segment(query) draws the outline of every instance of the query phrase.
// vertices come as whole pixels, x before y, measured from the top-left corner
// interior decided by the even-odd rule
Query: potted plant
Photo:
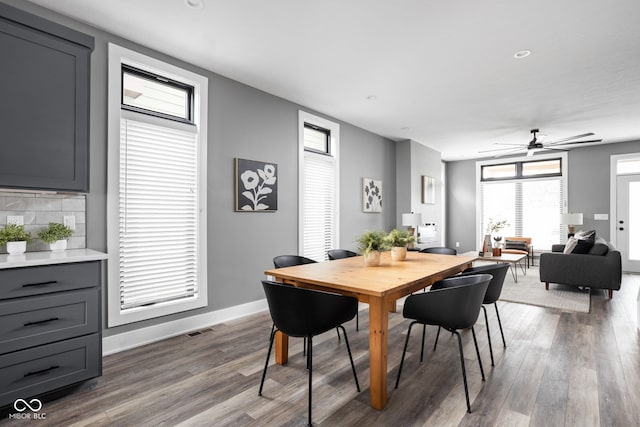
[[[388,246],[385,233],[381,231],[367,231],[357,238],[358,247],[358,251],[363,253],[365,265],[370,266],[376,266],[380,264],[380,252],[386,250]]]
[[[391,257],[393,261],[401,261],[406,259],[407,249],[407,245],[414,242],[415,240],[414,236],[409,235],[408,231],[404,230],[394,229],[386,236],[386,241],[391,247]]]
[[[52,251],[64,251],[67,247],[67,239],[73,234],[73,230],[69,227],[60,223],[50,222],[48,227],[38,233],[38,237],[44,242],[49,244]]]
[[[26,250],[26,244],[32,240],[32,237],[30,233],[25,231],[24,225],[8,224],[0,231],[0,245],[6,244],[8,254],[23,254]]]
[[[493,239],[497,245],[502,240],[502,236],[499,235],[498,232],[510,224],[505,220],[494,220],[493,218],[489,218],[489,221],[487,225],[486,235],[488,236],[494,234]]]

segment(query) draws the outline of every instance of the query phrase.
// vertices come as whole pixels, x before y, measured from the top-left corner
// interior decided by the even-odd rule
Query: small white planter
[[[402,261],[406,259],[407,253],[407,247],[392,247],[391,250],[391,257],[393,261]]]
[[[58,240],[55,242],[49,244],[50,246],[50,250],[56,252],[61,251],[65,251],[67,248],[67,240],[65,239],[63,240]]]
[[[365,266],[379,266],[380,264],[380,252],[378,251],[371,251],[367,254],[363,256],[364,260]]]
[[[26,246],[27,242],[25,241],[18,241],[16,242],[7,242],[6,244],[8,253],[13,255],[14,254],[23,254],[26,250]]]

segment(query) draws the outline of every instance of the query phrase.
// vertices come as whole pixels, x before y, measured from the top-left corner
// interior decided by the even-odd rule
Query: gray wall
[[[446,166],[447,196],[447,204],[446,208],[447,216],[447,224],[445,246],[455,247],[457,241],[461,245],[455,249],[460,253],[476,250],[478,244],[476,234],[476,179],[475,160],[465,160],[467,161],[448,162]]]
[[[87,247],[106,252],[107,113],[107,43],[111,42],[209,77],[208,189],[208,273],[209,307],[105,330],[106,336],[265,298],[259,283],[265,269],[272,267],[271,258],[277,254],[297,253],[298,239],[298,159],[297,153],[298,109],[320,114],[290,102],[143,47],[23,1],[5,0],[6,3],[96,37],[96,47],[92,55],[90,144],[91,193],[86,196]],[[340,193],[341,246],[352,247],[355,236],[366,229],[391,229],[395,221],[395,172],[395,143],[372,133],[325,116],[341,124]],[[235,156],[278,163],[279,179],[278,211],[274,213],[234,213],[233,170]],[[363,214],[361,208],[361,179],[364,175],[383,180],[384,207],[382,214]]]
[[[412,140],[407,140],[396,143],[396,189],[397,193],[396,222],[397,226],[402,228],[402,214],[412,212],[422,214],[423,223],[437,223],[436,243],[425,245],[426,246],[439,246],[442,239],[442,231],[444,226],[442,218],[442,194],[443,190],[441,153]],[[422,204],[422,179],[423,175],[434,178],[436,185],[436,204]]]
[[[610,155],[640,152],[640,141],[628,142],[586,147],[574,148],[568,153],[568,212],[583,212],[584,222],[580,229],[595,229],[597,235],[610,240],[610,221],[594,221],[593,216],[597,213],[610,213]],[[447,164],[448,199],[447,210],[448,231],[447,236],[447,244],[453,244],[457,241],[461,243],[460,251],[475,250],[477,245],[475,228],[476,214],[476,177],[475,160],[451,162]]]

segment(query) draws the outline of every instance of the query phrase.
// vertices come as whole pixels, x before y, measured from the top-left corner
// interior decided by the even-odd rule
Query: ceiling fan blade
[[[478,153],[485,153],[499,151],[514,150],[518,151],[522,150],[526,148],[526,146],[520,146],[522,147],[514,148],[515,147],[502,148],[486,150],[478,151]]]
[[[564,138],[558,140],[554,140],[546,142],[543,143],[546,145],[552,145],[571,140],[585,137],[592,136],[595,134],[590,132],[588,133],[582,134]]]
[[[505,143],[501,143],[497,142],[492,145],[504,145],[517,146],[526,147],[527,145],[528,144],[523,144]]]
[[[568,142],[558,142],[551,144],[545,144],[545,146],[549,146],[549,145],[553,146],[558,145],[564,146],[565,145],[579,144],[588,143],[593,143],[600,142],[603,140],[601,139],[595,139],[593,140],[580,141]]]
[[[511,149],[511,150],[506,152],[500,153],[494,155],[493,158],[498,158],[511,155],[514,154],[520,153],[523,151],[522,148],[518,148],[516,149]]]
[[[544,149],[543,147],[543,150],[556,151],[560,151],[566,152],[570,151],[566,149],[554,148],[545,147]]]

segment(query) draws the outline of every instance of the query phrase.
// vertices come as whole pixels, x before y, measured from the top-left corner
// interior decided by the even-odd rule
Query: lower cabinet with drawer
[[[17,399],[33,398],[101,375],[102,365],[100,298],[101,261],[82,262],[6,269],[0,269],[0,408],[9,406]]]

